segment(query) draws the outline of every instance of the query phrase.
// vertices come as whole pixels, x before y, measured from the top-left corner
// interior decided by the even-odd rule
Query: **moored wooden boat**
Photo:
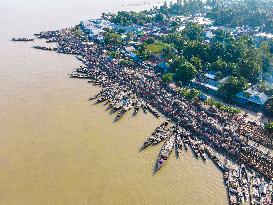
[[[182,155],[183,144],[182,140],[179,134],[177,134],[175,139],[176,151],[177,156],[180,157],[181,153]]]
[[[116,121],[120,120],[125,113],[126,113],[126,110],[125,109],[121,109],[118,113],[115,119],[115,121]]]
[[[164,122],[159,126],[158,126],[148,139],[144,142],[141,148],[141,150],[142,150],[153,144],[157,144],[163,140],[167,138],[167,137],[166,133],[163,137],[163,132],[166,132],[166,129],[169,124],[169,123],[170,122],[166,121]],[[155,136],[156,134],[160,134],[162,136]]]
[[[13,38],[10,40],[15,41],[19,41],[23,42],[34,41],[34,38]]]
[[[189,137],[189,142],[191,143],[189,143],[192,150],[196,158],[199,158],[200,156],[200,152],[199,154],[198,148],[196,143],[193,139]]]
[[[158,170],[164,165],[171,153],[174,147],[175,140],[175,136],[173,135],[171,135],[166,141],[163,146],[159,154],[157,162],[157,170]]]

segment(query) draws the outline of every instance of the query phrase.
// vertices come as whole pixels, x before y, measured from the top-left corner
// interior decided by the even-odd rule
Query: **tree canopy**
[[[111,31],[108,31],[104,33],[104,43],[107,44],[121,44],[122,42],[122,38],[120,34],[115,33]]]
[[[265,106],[265,112],[264,113],[268,116],[269,116],[273,117],[273,98],[272,98],[270,99],[269,99]]]
[[[162,80],[164,83],[168,83],[173,81],[174,79],[174,74],[172,73],[166,73],[162,76]]]
[[[175,76],[174,76],[176,81],[180,81],[183,83],[189,83],[189,81],[193,79],[197,75],[197,71],[195,67],[188,61],[185,59],[181,57],[178,57],[171,65],[171,70],[174,72]]]
[[[248,87],[247,81],[243,78],[233,77],[229,77],[226,82],[221,85],[219,89],[220,93],[226,98],[232,98],[236,95],[235,94],[242,91]]]
[[[236,27],[240,26],[261,27],[261,31],[268,32],[273,32],[273,16],[272,9],[273,5],[272,2],[261,0],[249,0],[245,1],[234,1],[227,6],[222,3],[218,3],[215,1],[211,4],[212,8],[207,14],[207,16],[215,21],[215,25],[227,26]]]
[[[265,126],[265,130],[269,132],[271,134],[273,134],[273,122],[269,123],[266,123]]]

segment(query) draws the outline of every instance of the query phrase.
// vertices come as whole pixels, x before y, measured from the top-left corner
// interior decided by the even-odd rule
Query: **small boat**
[[[82,79],[86,79],[90,78],[90,76],[86,74],[79,74],[73,73],[75,74],[71,74],[70,77],[71,78],[77,78]]]
[[[45,43],[54,43],[59,41],[56,39],[50,39],[45,41],[47,42]]]
[[[147,105],[143,103],[141,106],[145,114],[146,112],[147,114]]]
[[[86,60],[83,58],[79,56],[76,56],[76,58],[80,61],[84,63],[86,63]]]
[[[111,97],[110,99],[107,100],[104,105],[106,106],[107,105],[111,103],[112,101]]]
[[[96,102],[97,104],[105,101],[109,99],[109,97],[102,97],[98,99],[97,100]]]
[[[226,185],[227,186],[229,182],[229,173],[227,170],[226,173],[225,171],[223,175],[224,181],[224,182]]]
[[[176,153],[179,158],[182,153],[183,144],[182,146],[183,143],[181,138],[180,135],[177,134],[175,139],[176,149]]]
[[[200,152],[201,157],[203,161],[206,161],[206,157],[205,152],[201,151],[203,152]]]
[[[198,149],[202,159],[204,160],[202,161],[206,161],[205,146],[203,143],[204,142],[200,142],[198,145]]]
[[[208,148],[206,146],[205,150],[207,154],[209,157],[218,168],[223,171],[225,170],[224,167],[224,166],[216,156],[213,151],[212,151]]]
[[[115,119],[115,121],[117,121],[121,119],[122,117],[127,111],[126,109],[121,109],[118,113]]]
[[[200,156],[200,154],[195,141],[193,141],[190,137],[189,140],[190,143],[189,143],[192,150],[196,158],[199,158]]]
[[[160,132],[155,134],[155,138],[152,144],[153,146],[158,144],[162,141],[166,139],[168,137],[167,133],[163,132],[164,133]]]
[[[164,165],[171,153],[174,147],[175,140],[175,136],[173,135],[171,135],[166,141],[163,146],[158,157],[157,164],[157,170],[158,170]]]
[[[34,41],[34,38],[12,38],[12,41],[19,41],[23,42]]]
[[[39,46],[33,46],[33,48],[47,51],[56,51],[57,49],[58,48],[54,48]]]
[[[122,108],[123,106],[124,105],[120,102],[119,102],[115,104],[113,108],[114,108],[114,112],[115,112]]]
[[[89,98],[88,100],[90,101],[95,99],[101,96],[101,93],[100,93],[96,94],[96,95]]]
[[[167,136],[165,133],[164,134],[162,133],[167,131],[166,130],[166,129],[169,123],[170,122],[166,121],[164,122],[159,126],[158,126],[148,139],[144,142],[141,148],[141,150],[142,150],[153,144],[153,145],[157,144],[168,137]],[[160,134],[160,136],[156,136],[156,134]]]
[[[134,111],[133,115],[135,116],[137,114],[141,107],[141,103],[139,101],[135,104]]]
[[[159,118],[160,116],[158,113],[151,105],[147,104],[146,105],[147,109],[156,117]]]
[[[158,137],[157,135],[162,133],[160,133],[161,131],[159,127],[158,127],[143,144],[141,148],[141,150],[145,149],[146,148],[154,143]]]
[[[188,137],[184,136],[181,136],[182,143],[184,144],[184,147],[186,151],[188,150],[189,142],[189,141]]]
[[[112,100],[107,107],[106,110],[108,110],[114,107],[116,103],[116,101],[114,100]]]

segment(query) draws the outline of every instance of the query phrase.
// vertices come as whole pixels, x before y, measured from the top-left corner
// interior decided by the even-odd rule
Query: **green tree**
[[[175,52],[173,46],[169,44],[166,44],[162,51],[163,52],[163,56],[162,54],[163,58],[164,58],[168,60],[173,59],[175,56]]]
[[[155,38],[153,37],[149,37],[145,42],[145,43],[150,44],[154,44],[155,42]]]
[[[240,77],[241,78],[235,77],[229,77],[227,81],[219,87],[219,93],[223,96],[228,99],[232,99],[237,93],[242,91],[246,89],[247,89],[248,85],[246,80],[244,78]]]
[[[185,46],[187,45],[187,41],[183,36],[181,32],[173,32],[165,36],[164,37],[164,41],[170,44],[173,44],[175,48],[179,51],[182,51]]]
[[[268,133],[273,134],[273,122],[269,123],[266,123],[264,129],[265,127],[265,129]]]
[[[224,60],[220,58],[216,60],[212,65],[212,69],[218,71],[222,72],[223,74],[226,70],[227,72],[227,67],[228,67],[227,63],[224,61],[222,61]]]
[[[110,32],[105,32],[103,36],[104,36],[104,40],[105,44],[122,44],[122,39],[121,35],[116,33]]]
[[[171,65],[171,70],[173,70],[175,74],[175,79],[176,81],[180,81],[183,83],[187,83],[195,77],[196,77],[197,73],[197,71],[195,67],[189,62],[185,59],[180,57],[174,61]]]
[[[180,24],[176,21],[171,21],[170,24],[171,27],[177,28],[179,25]]]
[[[260,44],[260,50],[262,54],[262,69],[264,73],[269,71],[271,69],[269,68],[273,66],[273,56],[270,50],[270,46],[269,42],[265,41]]]
[[[200,58],[195,56],[194,56],[190,59],[190,63],[199,71],[203,70],[202,69],[202,62]]]
[[[218,29],[212,33],[215,35],[214,38],[214,39],[219,42],[223,42],[227,39],[232,37],[231,36],[230,32],[220,29]]]
[[[199,40],[203,39],[203,38],[205,35],[203,28],[204,27],[196,23],[191,22],[187,24],[184,30],[184,33],[188,36],[189,40]]]
[[[253,83],[256,83],[258,79],[259,75],[261,71],[261,64],[254,59],[245,59],[247,60],[242,60],[239,64],[239,71],[238,76],[241,76]]]
[[[272,117],[273,115],[273,98],[269,99],[265,105],[264,112],[265,115]]]
[[[174,78],[174,74],[172,73],[166,73],[162,76],[162,80],[165,84],[166,83],[172,82]]]
[[[167,17],[163,14],[161,13],[157,13],[159,14],[156,14],[155,19],[156,22],[161,22],[165,20],[166,18]]]

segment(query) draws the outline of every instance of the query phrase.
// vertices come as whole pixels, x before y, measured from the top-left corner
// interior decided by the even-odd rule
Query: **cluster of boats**
[[[231,205],[235,205],[247,202],[249,201],[250,195],[249,184],[250,184],[246,169],[245,168],[243,164],[241,168],[240,166],[239,172],[237,169],[228,169],[224,172],[223,177],[224,175],[224,181],[228,191],[229,200]]]
[[[226,186],[228,191],[229,201],[231,205],[248,204],[254,205],[258,205],[262,204],[271,205],[272,196],[273,192],[273,185],[272,181],[268,183],[263,177],[258,174],[247,169],[244,164],[242,164],[238,166],[226,166],[226,169],[223,174],[224,180]]]
[[[200,158],[205,161],[206,161],[207,156],[211,157],[215,163],[220,163],[220,162],[214,154],[206,148],[206,146],[203,141],[199,140],[196,138],[192,137],[191,133],[183,128],[172,124],[168,119],[155,129],[155,130],[151,135],[144,143],[141,148],[142,150],[152,145],[152,146],[157,144],[165,140],[165,141],[159,154],[157,162],[157,169],[159,170],[167,160],[171,153],[173,149],[175,149],[177,156],[180,157],[183,149],[188,150],[189,146],[196,158]],[[206,152],[210,152],[207,155]]]
[[[262,173],[266,176],[270,176],[272,172],[273,168],[272,164],[272,160],[267,156],[271,153],[266,153],[266,154],[259,150],[255,147],[245,147],[241,150],[240,157],[240,161],[241,161],[248,165],[248,167],[253,168],[251,169],[258,171],[256,172]]]
[[[106,110],[112,109],[113,113],[118,111],[117,117],[116,115],[115,121],[116,121],[120,120],[125,113],[133,108],[134,108],[133,116],[134,115],[136,115],[140,109],[141,107],[145,113],[149,110],[149,111],[157,117],[160,117],[159,113],[155,110],[153,109],[143,101],[137,98],[137,96],[130,90],[124,86],[123,86],[115,85],[117,86],[105,87],[97,94],[89,99],[90,100],[95,100],[96,98],[96,103],[100,103],[105,102],[104,106],[108,105],[107,106]]]
[[[191,133],[167,120],[157,127],[148,139],[144,143],[141,148],[141,151],[148,147],[155,145],[165,140],[157,159],[156,166],[157,170],[161,169],[166,162],[172,151],[175,150],[178,157],[180,157],[184,148],[187,152],[189,146],[196,158],[201,158],[205,161],[208,158],[222,171],[225,185],[227,188],[230,205],[237,205],[250,202],[251,205],[257,205],[264,204],[271,205],[271,200],[273,192],[273,185],[272,181],[268,182],[262,177],[254,172],[247,169],[243,163],[239,166],[233,165],[237,168],[231,168],[231,162],[227,160],[224,156],[219,156],[204,142],[193,137]]]
[[[57,40],[54,42],[58,42],[60,39],[62,32],[61,30],[56,30],[58,31],[45,31],[38,33],[34,34],[34,36],[38,38],[50,40],[53,39]]]

